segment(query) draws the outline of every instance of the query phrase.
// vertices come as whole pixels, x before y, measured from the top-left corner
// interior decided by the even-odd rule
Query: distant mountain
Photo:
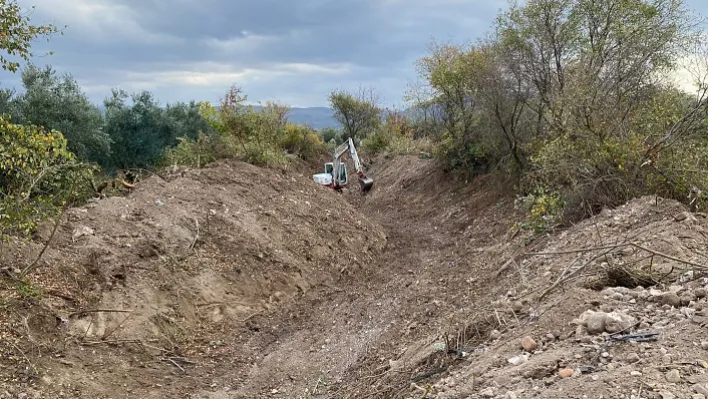
[[[288,120],[293,123],[307,125],[317,130],[329,127],[338,127],[339,123],[334,118],[332,109],[327,107],[303,107],[305,108],[292,107],[288,115]],[[253,108],[257,110],[261,109],[263,106],[254,105]]]
[[[291,108],[288,118],[293,123],[308,125],[317,130],[329,127],[337,127],[340,125],[333,116],[334,112],[331,108],[325,107],[309,107],[307,108]]]

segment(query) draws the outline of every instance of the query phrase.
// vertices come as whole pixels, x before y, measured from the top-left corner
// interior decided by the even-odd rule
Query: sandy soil
[[[706,289],[702,274],[708,229],[704,215],[688,213],[680,204],[655,198],[641,198],[572,227],[539,237],[513,228],[522,217],[508,192],[482,179],[466,183],[440,171],[434,161],[411,156],[375,159],[370,166],[375,188],[365,195],[353,190],[339,194],[312,183],[306,167],[269,171],[234,161],[196,171],[184,171],[166,181],[152,176],[127,196],[104,199],[83,208],[71,210],[38,268],[27,281],[2,280],[0,397],[153,398],[582,398],[700,398],[704,388],[708,344],[703,328]],[[16,269],[33,260],[53,227],[46,225],[33,243],[14,242],[2,255],[3,264]],[[635,325],[637,330],[659,332],[657,342],[606,344],[607,332]],[[567,367],[574,376],[562,379],[559,373]]]

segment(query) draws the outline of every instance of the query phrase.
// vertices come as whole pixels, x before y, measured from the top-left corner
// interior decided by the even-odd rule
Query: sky
[[[59,73],[68,72],[76,79],[93,102],[99,103],[110,94],[112,88],[121,88],[129,92],[149,90],[163,103],[196,100],[217,101],[233,83],[240,85],[252,101],[277,100],[295,107],[327,106],[327,94],[333,89],[356,90],[360,85],[375,88],[385,105],[400,105],[408,84],[416,79],[414,61],[424,55],[431,40],[461,42],[475,39],[487,32],[498,12],[507,6],[507,0],[18,0],[22,7],[37,6],[31,16],[32,23],[53,23],[65,27],[65,34],[33,45],[36,65],[51,64]],[[19,75],[0,73],[0,87],[19,86]],[[708,13],[708,1],[688,0],[687,5],[703,14]],[[46,50],[53,50],[53,55],[41,56]]]
[[[327,95],[333,89],[355,90],[360,86],[374,87],[385,105],[401,104],[408,83],[416,79],[414,61],[424,55],[431,40],[460,42],[475,38],[489,29],[493,18],[507,4],[505,0],[18,0],[22,7],[36,6],[30,18],[33,23],[53,23],[65,27],[65,34],[33,45],[34,64],[41,65],[51,64],[59,73],[68,72],[77,80],[92,101],[99,103],[110,94],[112,88],[122,88],[129,92],[149,90],[163,103],[196,100],[217,101],[233,83],[240,85],[252,101],[277,100],[296,107],[327,106]],[[4,87],[19,85],[19,75],[1,73],[0,81]],[[54,55],[44,56],[46,50],[52,50]]]

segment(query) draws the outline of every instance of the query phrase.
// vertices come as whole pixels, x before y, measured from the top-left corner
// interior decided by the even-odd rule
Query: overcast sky
[[[354,89],[360,84],[375,87],[387,104],[400,103],[407,84],[414,76],[413,61],[424,54],[431,38],[457,41],[476,37],[489,28],[493,17],[507,0],[19,0],[22,7],[37,6],[31,18],[36,23],[52,22],[67,27],[64,36],[57,36],[48,43],[39,42],[34,45],[35,53],[51,48],[56,54],[34,60],[38,64],[50,64],[60,71],[71,72],[94,102],[101,102],[115,86],[129,91],[150,90],[163,102],[198,100],[216,101],[233,82],[240,84],[252,100],[276,99],[294,106],[325,106],[327,93],[334,88]],[[2,74],[2,86],[16,85],[18,77]]]
[[[93,101],[100,103],[110,92],[111,87],[130,91],[151,90],[161,102],[200,100],[216,101],[233,82],[240,84],[252,100],[276,99],[294,106],[325,106],[327,93],[334,88],[355,89],[358,85],[375,86],[387,105],[400,103],[408,82],[415,78],[413,61],[424,55],[431,38],[459,42],[477,37],[488,30],[495,15],[508,4],[506,0],[19,0],[22,7],[37,6],[31,20],[36,23],[50,22],[67,27],[64,36],[57,36],[48,43],[37,42],[34,46],[35,54],[51,48],[56,54],[34,60],[38,64],[51,64],[60,72],[69,72],[75,77]],[[3,87],[17,85],[18,76],[1,74]],[[708,12],[708,4],[700,0],[689,0],[689,6]]]

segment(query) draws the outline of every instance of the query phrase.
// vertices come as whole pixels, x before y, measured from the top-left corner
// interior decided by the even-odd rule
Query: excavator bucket
[[[373,184],[373,179],[370,178],[366,176],[361,176],[358,181],[361,187],[362,192],[367,192],[372,188]]]

